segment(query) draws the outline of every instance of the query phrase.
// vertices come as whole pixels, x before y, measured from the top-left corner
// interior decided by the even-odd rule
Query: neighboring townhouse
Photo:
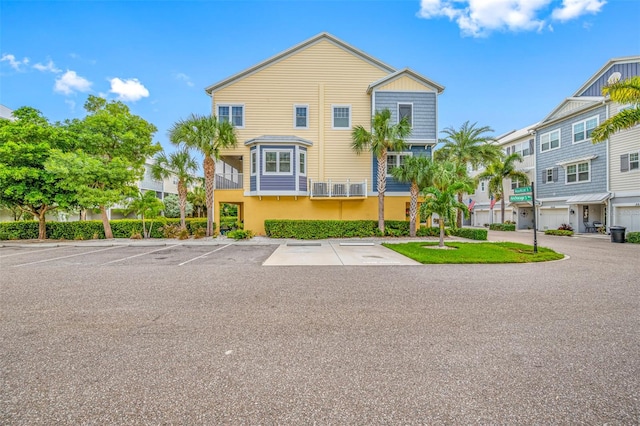
[[[376,110],[390,109],[394,122],[406,116],[412,126],[412,136],[407,140],[407,151],[388,153],[388,168],[400,165],[407,155],[429,155],[437,140],[437,97],[445,88],[409,69],[398,70],[327,33],[322,33],[250,68],[208,87],[205,91],[211,96],[213,113],[220,119],[232,121],[238,136],[238,147],[221,151],[221,160],[231,172],[221,175],[217,167],[215,202],[236,204],[246,228],[263,235],[265,219],[377,219],[376,159],[369,153],[356,154],[352,149],[351,130],[357,124],[370,130],[371,118]],[[385,195],[385,219],[406,220],[409,200],[409,185],[399,183],[388,177]],[[216,223],[221,209],[216,207]]]
[[[517,167],[518,170],[527,173],[530,182],[535,179],[535,142],[532,129],[538,123],[518,130],[514,130],[498,137],[494,143],[502,149],[506,155],[517,153],[522,156],[522,160]],[[488,224],[502,222],[500,206],[500,201],[493,203],[490,197],[487,181],[480,181],[474,194],[467,197],[467,205],[473,203],[470,218],[466,223],[472,226],[484,226]],[[521,196],[514,194],[515,187],[527,186],[517,180],[505,179],[503,183],[505,192],[505,215],[504,220],[516,223],[516,229],[533,229],[533,207],[531,201],[520,201]],[[485,169],[476,170],[470,169],[470,176],[475,177]]]
[[[616,196],[610,190],[610,181],[614,181],[628,200],[620,204],[619,216],[626,217],[628,212],[635,213],[632,209],[624,210],[625,207],[634,207],[635,194],[640,190],[640,181],[621,166],[621,155],[636,153],[639,142],[634,133],[617,135],[608,142],[597,144],[591,142],[590,135],[593,129],[609,117],[612,108],[610,100],[602,96],[602,87],[609,83],[639,74],[640,56],[612,59],[577,90],[571,97],[567,98],[535,127],[537,180],[536,185],[536,197],[539,204],[538,230],[556,229],[562,224],[570,224],[576,232],[588,232],[594,230],[593,225],[601,223],[607,228],[617,220],[611,217],[611,198]],[[608,154],[614,144],[618,145],[617,166],[613,168],[613,159]],[[636,158],[632,155],[626,158]]]

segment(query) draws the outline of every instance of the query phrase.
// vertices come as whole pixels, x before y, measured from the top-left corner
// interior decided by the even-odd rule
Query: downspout
[[[610,187],[610,165],[609,167],[610,159],[610,149],[609,138],[605,141],[606,157],[606,191],[611,195],[610,200],[614,197]],[[612,208],[611,203],[607,200],[605,203],[605,209],[606,215],[605,228],[611,223],[612,217]],[[602,102],[605,107],[605,120],[609,119],[610,115],[609,113],[610,103],[608,106],[606,103],[606,97]]]

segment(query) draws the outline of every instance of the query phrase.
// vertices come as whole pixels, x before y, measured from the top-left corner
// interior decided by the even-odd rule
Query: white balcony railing
[[[367,198],[367,180],[359,182],[352,182],[348,179],[345,181],[334,181],[330,180],[324,181],[316,181],[309,179],[310,197],[313,198]]]
[[[215,179],[215,188],[219,190],[242,189],[243,187],[243,173],[226,173],[224,174],[216,174]]]

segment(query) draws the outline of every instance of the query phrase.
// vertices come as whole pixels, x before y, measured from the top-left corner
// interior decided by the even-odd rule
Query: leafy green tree
[[[188,185],[194,182],[196,179],[194,175],[198,170],[198,166],[195,160],[185,148],[168,155],[163,152],[158,153],[155,158],[155,162],[151,167],[151,173],[154,178],[160,180],[169,178],[175,176],[178,181],[177,185],[179,201],[179,213],[182,229],[186,229],[185,217],[186,213]]]
[[[180,120],[173,124],[169,132],[170,141],[175,144],[181,144],[190,149],[194,149],[204,156],[203,167],[205,178],[205,185],[207,217],[207,236],[213,236],[214,200],[215,170],[215,161],[220,159],[220,150],[236,146],[237,138],[233,125],[229,122],[224,120],[220,121],[214,116],[204,116],[193,114],[185,120]]]
[[[164,197],[163,201],[164,205],[164,213],[165,217],[172,218],[176,218],[180,217],[181,213],[181,209],[179,196],[173,194],[169,194]],[[185,214],[188,215],[192,214],[193,210],[193,207],[191,203],[187,201],[185,205]]]
[[[392,177],[401,182],[408,182],[411,184],[410,189],[410,207],[409,211],[410,223],[410,236],[415,238],[416,232],[416,224],[418,213],[418,200],[420,188],[430,186],[432,179],[432,162],[430,158],[422,156],[407,157],[404,162],[400,167],[396,167],[391,170]]]
[[[159,216],[164,207],[162,201],[157,198],[154,191],[139,191],[137,195],[129,200],[127,212],[130,213],[135,213],[136,215],[141,217],[143,226],[143,238],[149,238],[153,227],[153,220],[148,231],[146,229],[146,219],[153,219]]]
[[[500,149],[492,143],[495,139],[487,133],[493,132],[492,128],[488,126],[476,127],[476,123],[471,123],[467,120],[458,130],[452,127],[444,128],[443,133],[447,136],[438,140],[444,145],[434,152],[434,159],[438,161],[448,160],[465,165],[465,168],[459,170],[465,175],[467,174],[466,167],[469,164],[475,168],[489,164],[499,159],[501,155]],[[462,213],[459,213],[457,219],[457,226],[462,227]],[[458,193],[458,201],[462,203],[463,197],[463,192]]]
[[[39,239],[46,239],[46,220],[45,215],[59,208],[68,208],[74,205],[74,193],[61,186],[61,179],[46,169],[45,165],[54,149],[67,150],[70,143],[69,135],[63,126],[53,125],[37,110],[29,107],[22,107],[13,112],[16,121],[0,119],[0,202],[33,216],[39,223]]]
[[[602,92],[604,96],[609,95],[611,100],[620,104],[630,104],[632,107],[624,109],[606,120],[592,131],[591,138],[593,143],[599,143],[608,139],[611,135],[624,129],[628,129],[640,124],[640,76],[633,76],[633,77],[603,87]]]
[[[528,184],[529,180],[527,174],[516,169],[517,163],[522,161],[522,156],[516,152],[507,156],[502,160],[495,161],[489,164],[483,172],[476,176],[476,181],[484,180],[488,180],[488,184],[489,194],[493,196],[495,200],[501,202],[501,220],[503,224],[505,220],[505,200],[504,179],[517,180],[524,184]]]
[[[370,132],[361,125],[355,126],[352,131],[352,149],[358,154],[367,151],[371,152],[377,159],[378,218],[378,225],[380,232],[384,234],[384,200],[386,188],[387,164],[387,159],[388,151],[403,151],[406,147],[405,139],[411,134],[411,128],[408,121],[405,117],[396,124],[392,123],[391,113],[389,109],[376,112],[372,119],[371,130]]]
[[[421,206],[421,213],[427,217],[435,213],[439,216],[439,226],[440,230],[439,247],[444,247],[445,221],[455,226],[455,220],[458,213],[468,216],[469,212],[467,206],[456,198],[459,192],[472,192],[474,188],[473,180],[467,177],[460,177],[460,168],[465,166],[448,161],[443,162],[434,162],[433,177],[432,185],[424,189],[422,193],[424,200]]]
[[[143,177],[145,161],[161,149],[159,145],[152,142],[152,138],[157,129],[154,125],[131,113],[128,107],[120,101],[108,101],[102,98],[90,95],[84,106],[88,114],[84,119],[67,122],[68,129],[74,134],[76,143],[75,148],[72,152],[58,151],[52,158],[47,167],[63,180],[66,188],[75,191],[78,195],[79,208],[100,208],[106,238],[113,238],[107,211],[113,205],[123,201],[137,192],[136,182]]]
[[[187,197],[188,201],[193,207],[196,212],[196,217],[202,217],[204,211],[206,213],[206,194],[203,186],[198,185],[198,186],[193,187],[192,191],[188,192]]]

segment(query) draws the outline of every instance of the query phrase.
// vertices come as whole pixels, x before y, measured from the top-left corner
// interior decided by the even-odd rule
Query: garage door
[[[568,210],[563,208],[564,209],[540,209],[539,218],[538,230],[557,229],[562,224],[568,222]]]
[[[490,223],[490,212],[488,211],[474,211],[474,226],[483,226]]]
[[[615,221],[614,225],[626,227],[626,232],[640,232],[640,207],[615,207]]]

